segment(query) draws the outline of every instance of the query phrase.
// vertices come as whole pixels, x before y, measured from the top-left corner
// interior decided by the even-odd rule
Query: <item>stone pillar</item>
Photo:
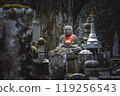
[[[32,24],[32,9],[27,6],[25,6],[17,4],[13,4],[9,5],[5,5],[1,8],[0,9],[0,66],[2,67],[0,67],[2,71],[0,79],[31,79],[32,71],[31,73],[32,55],[31,45],[32,37],[32,31],[30,27]]]
[[[68,69],[68,73],[78,73],[79,72],[78,59],[78,55],[77,54],[73,54],[69,53],[68,55],[67,53],[67,63]]]
[[[118,43],[119,39],[116,31],[114,38],[114,42],[113,51],[113,57],[119,57],[119,41]]]

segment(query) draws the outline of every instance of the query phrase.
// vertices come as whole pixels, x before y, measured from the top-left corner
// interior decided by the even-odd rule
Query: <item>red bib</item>
[[[71,35],[65,35],[65,42],[64,40],[65,44],[67,41],[71,42]]]

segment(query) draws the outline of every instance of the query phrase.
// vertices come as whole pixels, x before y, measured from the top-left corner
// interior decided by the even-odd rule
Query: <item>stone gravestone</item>
[[[86,62],[85,60],[84,67],[85,65],[84,72],[85,76],[89,77],[92,76],[97,77],[98,76],[98,72],[97,69],[99,66],[99,62],[96,60],[87,60]]]
[[[49,72],[49,78],[52,79],[64,79],[65,76],[67,71],[67,55],[65,51],[65,50],[60,49],[56,49],[51,51],[50,52],[50,57]]]

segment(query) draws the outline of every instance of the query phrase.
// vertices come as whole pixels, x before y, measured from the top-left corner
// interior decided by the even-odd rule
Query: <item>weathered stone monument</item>
[[[110,64],[111,74],[114,75],[119,75],[120,77],[119,73],[120,75],[120,61],[119,50],[118,51],[119,47],[118,43],[119,45],[118,41],[119,39],[116,31],[114,38],[114,42],[113,51],[113,58],[110,59]]]
[[[87,18],[87,21],[84,25],[84,34],[83,39],[84,43],[81,45],[83,45],[83,49],[84,47],[85,49],[84,44],[86,44],[90,33],[90,28],[91,26],[89,18]]]
[[[32,19],[33,15],[32,10],[29,6],[27,6],[16,4],[10,4],[6,5],[3,5],[0,9],[0,58],[1,74],[0,79],[31,79],[32,77],[32,71],[31,73],[32,65],[32,51],[31,49],[32,33],[31,27],[32,23]]]
[[[95,31],[95,19],[96,15],[94,11],[94,8],[92,8],[90,15],[89,15],[91,19],[91,30],[89,36],[89,37],[86,44],[84,44],[84,49],[88,49],[89,50],[93,53],[94,57],[94,59],[98,60],[96,59],[98,59],[98,54],[100,54],[100,50],[102,47],[100,43],[97,38]]]
[[[32,60],[34,61],[33,67],[32,71],[33,69],[33,75],[34,79],[48,79],[49,77],[49,60],[45,58],[45,53],[44,49],[45,39],[43,39],[42,37],[38,39],[37,44],[37,48],[38,58]]]
[[[114,40],[113,53],[113,57],[119,57],[119,51],[118,53],[119,49],[119,41],[118,43],[119,39],[116,31],[115,33]]]
[[[85,76],[90,77],[90,76],[94,76],[98,77],[98,73],[97,69],[99,66],[99,62],[95,60],[87,60],[86,62],[85,60],[84,67],[84,72]]]
[[[80,53],[81,49],[78,45],[78,40],[77,36],[73,34],[73,31],[72,26],[68,26],[68,25],[64,27],[64,35],[61,36],[59,42],[59,46],[56,48],[63,49],[67,50],[67,64],[68,68],[67,66],[68,70],[68,73],[78,73],[79,72],[78,57],[78,53],[79,51]]]
[[[84,62],[88,60],[92,60],[93,58],[93,53],[89,50],[83,50],[79,52],[79,56],[77,57],[80,59],[78,59],[80,63],[79,64],[80,68],[79,66],[80,70],[79,68],[80,72],[83,72],[84,70]]]
[[[67,72],[67,68],[68,70],[67,65],[67,54],[66,50],[60,49],[52,49],[54,50],[49,51],[50,58],[49,69],[49,79],[60,79],[58,80],[62,79],[63,80],[64,79]]]
[[[69,43],[68,42],[73,45],[77,45],[78,44],[78,40],[77,36],[74,35],[73,32],[72,26],[66,25],[68,26],[66,26],[62,29],[64,29],[64,33],[61,37],[60,35],[59,44],[59,48],[61,46],[65,46],[65,44]],[[66,47],[67,47],[68,46],[66,46]]]

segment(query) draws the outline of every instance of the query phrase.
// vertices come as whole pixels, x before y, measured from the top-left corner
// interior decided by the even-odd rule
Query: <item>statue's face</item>
[[[71,35],[72,33],[72,29],[70,28],[66,28],[65,27],[64,32],[66,35]]]

